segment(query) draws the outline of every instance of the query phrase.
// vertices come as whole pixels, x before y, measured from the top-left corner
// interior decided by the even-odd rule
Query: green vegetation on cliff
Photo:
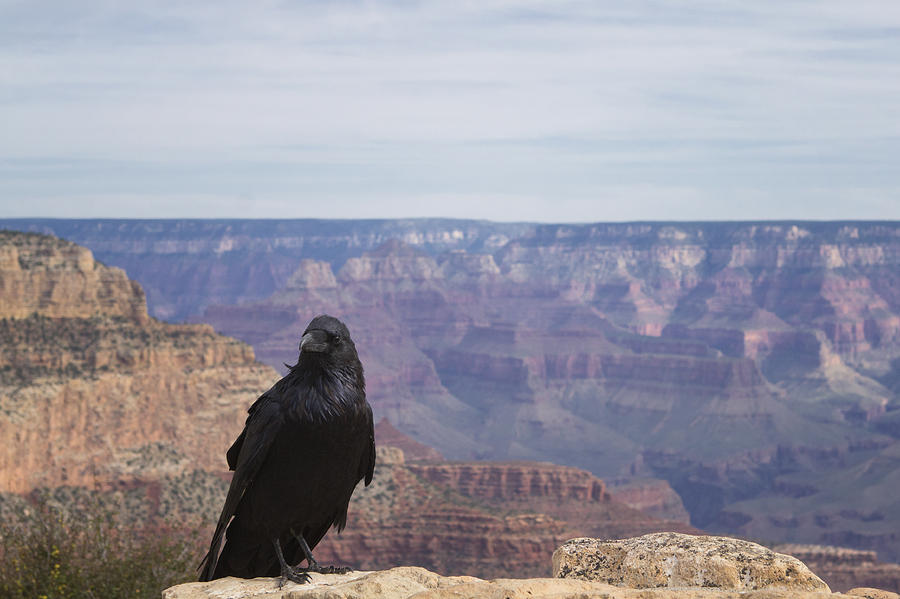
[[[158,598],[164,588],[194,579],[194,568],[198,560],[196,534],[156,529],[150,531],[133,524],[125,524],[113,513],[96,501],[77,507],[62,508],[42,497],[33,504],[21,503],[7,509],[0,523],[0,596],[9,599],[83,599]]]

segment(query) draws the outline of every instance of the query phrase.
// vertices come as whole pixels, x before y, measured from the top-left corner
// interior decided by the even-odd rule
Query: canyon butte
[[[366,367],[370,399],[376,412],[406,434],[456,460],[539,460],[574,466],[627,487],[635,478],[665,481],[680,495],[695,527],[771,541],[842,545],[873,551],[891,562],[900,558],[900,467],[900,223],[884,222],[651,223],[544,225],[438,220],[378,221],[115,221],[14,220],[0,223],[6,227],[56,234],[91,248],[105,263],[124,267],[147,290],[151,314],[165,319],[204,322],[253,346],[259,359],[277,369],[295,357],[297,336],[313,314],[328,311],[349,324]]]

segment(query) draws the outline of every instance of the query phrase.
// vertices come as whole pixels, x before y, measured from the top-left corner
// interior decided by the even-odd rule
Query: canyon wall
[[[655,518],[613,499],[602,481],[583,470],[543,463],[525,462],[453,462],[426,460],[407,461],[399,448],[381,446],[371,487],[358,487],[351,502],[347,529],[340,534],[330,533],[316,549],[317,559],[367,569],[384,568],[400,565],[419,565],[443,573],[494,577],[503,576],[546,576],[550,574],[549,556],[565,540],[581,536],[617,538],[657,531],[699,532],[685,523]],[[390,436],[392,427],[383,420],[376,429],[376,440]]]
[[[336,268],[348,259],[392,239],[396,239],[435,252],[453,249],[492,251],[530,228],[528,224],[503,224],[445,219],[411,220],[229,220],[7,219],[0,219],[0,228],[54,235],[89,248],[100,261],[123,269],[138,281],[148,296],[150,314],[157,318],[178,322],[199,313],[210,303],[227,304],[267,297],[286,282],[302,257],[326,261]]]
[[[249,341],[268,364],[284,360],[306,321],[320,311],[341,314],[358,337],[376,412],[450,458],[547,460],[586,469],[605,477],[654,477],[664,479],[679,493],[696,526],[735,533],[850,545],[878,550],[887,560],[900,558],[900,546],[874,524],[841,515],[852,492],[838,482],[865,468],[875,452],[890,462],[898,439],[893,433],[900,400],[890,384],[898,368],[898,228],[889,224],[540,226],[487,254],[456,249],[436,254],[395,240],[345,261],[341,269],[313,259],[300,263],[289,283],[265,300],[229,306],[209,306],[198,319]],[[873,499],[870,510],[891,523],[900,519],[888,500]],[[869,469],[859,483],[874,490],[889,483],[890,475]],[[822,525],[802,525],[808,506]],[[773,501],[780,507],[776,515],[768,514]]]
[[[900,591],[900,565],[895,563],[887,564],[879,562],[874,551],[853,550],[841,547],[814,545],[783,544],[772,547],[774,551],[791,555],[799,559],[827,583],[832,590],[842,592],[858,587],[865,587],[890,590],[894,592]]]
[[[241,341],[216,334],[208,324],[166,324],[146,315],[142,290],[119,269],[96,262],[88,249],[45,235],[2,232],[0,242],[0,368],[0,512],[25,504],[37,491],[62,504],[99,498],[128,520],[163,526],[204,526],[210,535],[230,479],[223,454],[242,428],[249,404],[278,378],[274,370],[255,361],[253,349]],[[568,537],[597,532],[631,534],[670,529],[693,530],[683,522],[669,522],[642,513],[612,499],[601,482],[587,472],[545,463],[448,464],[436,450],[415,440],[382,419],[376,428],[379,457],[374,484],[357,490],[350,508],[350,522],[343,535],[331,534],[316,552],[319,557],[362,567],[387,567],[399,564],[424,564],[445,571],[469,571],[485,575],[548,573],[550,553]],[[487,497],[479,490],[486,481],[496,481]],[[197,547],[198,561],[206,547]]]
[[[325,311],[346,319],[360,348],[375,412],[405,433],[452,459],[537,460],[565,464],[626,483],[633,478],[664,479],[679,495],[694,525],[715,531],[877,550],[883,559],[900,559],[900,541],[889,532],[900,527],[900,511],[883,490],[895,485],[900,412],[900,224],[879,222],[643,223],[571,225],[524,225],[425,220],[421,221],[153,221],[14,221],[13,226],[65,230],[124,264],[138,280],[154,281],[149,304],[162,306],[160,314],[188,315],[251,344],[260,360],[277,368],[295,358],[299,334],[313,315]],[[279,274],[263,285],[244,266],[277,264]],[[169,248],[179,248],[197,276],[178,270]]]
[[[0,341],[0,463],[0,491],[24,494],[38,487],[102,487],[148,476],[152,478],[168,470],[225,470],[221,449],[243,422],[249,390],[267,387],[276,379],[276,372],[255,361],[252,348],[242,342],[215,334],[209,325],[170,325],[148,317],[141,288],[119,269],[96,263],[89,250],[49,236],[0,233]]]

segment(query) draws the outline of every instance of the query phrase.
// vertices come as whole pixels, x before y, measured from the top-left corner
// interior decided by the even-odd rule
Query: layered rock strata
[[[5,290],[0,332],[0,437],[7,440],[0,449],[0,491],[9,502],[40,489],[59,502],[78,502],[91,495],[110,501],[130,520],[171,525],[215,520],[229,482],[224,453],[243,426],[248,405],[277,379],[274,371],[256,362],[250,346],[216,334],[209,325],[175,325],[158,322],[141,310],[143,294],[120,270],[94,262],[89,251],[59,239],[36,235],[4,234],[0,252],[16,258],[0,267],[0,288]],[[585,472],[544,464],[444,465],[439,452],[410,438],[383,419],[376,428],[379,457],[374,485],[357,491],[350,509],[351,521],[344,535],[331,534],[317,550],[318,556],[368,568],[418,562],[443,572],[468,571],[490,576],[512,571],[526,576],[546,569],[552,549],[572,533],[589,534],[604,526],[661,528],[665,525],[609,500],[602,483]],[[589,503],[591,513],[580,514],[579,526],[565,520],[566,514],[549,515],[542,510]],[[481,468],[481,481],[499,479],[494,497],[482,497],[465,477]],[[464,475],[433,481],[424,469],[430,465],[446,475],[458,468]]]
[[[400,429],[454,459],[548,460],[585,469],[605,478],[664,478],[680,499],[695,526],[768,539],[791,538],[877,550],[887,561],[900,557],[900,540],[889,533],[900,514],[877,489],[891,485],[897,457],[900,398],[895,392],[900,352],[894,321],[900,305],[894,283],[900,262],[900,229],[892,224],[752,224],[539,226],[488,254],[456,250],[438,255],[395,241],[348,259],[339,270],[315,260],[300,264],[289,284],[264,301],[240,306],[209,306],[202,319],[255,345],[260,358],[275,365],[295,342],[293,333],[313,314],[328,310],[340,313],[359,336],[373,407]],[[871,490],[859,518],[848,517],[847,498],[860,484]]]
[[[900,426],[900,224],[887,222],[646,223],[512,226],[459,221],[349,222],[296,221],[250,222],[22,221],[20,226],[65,228],[147,284],[151,306],[170,316],[201,313],[220,330],[252,343],[260,359],[278,368],[296,355],[296,336],[316,311],[338,312],[359,332],[375,410],[405,432],[453,459],[548,460],[580,467],[602,477],[664,478],[681,498],[696,526],[759,538],[847,545],[878,552],[883,560],[900,560],[899,513],[891,499],[896,480]]]
[[[485,577],[549,575],[550,553],[565,539],[581,535],[599,535],[610,538],[663,530],[694,531],[684,523],[658,520],[611,499],[602,481],[579,469],[536,463],[473,463],[406,461],[400,449],[380,446],[375,476],[371,487],[357,489],[351,502],[348,524],[343,534],[329,534],[316,549],[317,559],[368,569],[386,568],[396,565],[420,565],[444,574],[463,573]]]
[[[667,481],[659,479],[623,478],[610,481],[609,490],[614,499],[640,511],[658,518],[689,523],[690,517],[680,497],[672,488]]]
[[[47,490],[57,502],[76,502],[93,493],[116,503],[126,518],[144,522],[190,523],[215,520],[228,484],[224,452],[241,429],[250,403],[276,380],[276,372],[256,362],[250,346],[216,334],[208,325],[171,325],[154,320],[141,310],[143,294],[120,270],[97,263],[86,249],[46,236],[4,234],[0,252],[9,258],[0,271],[0,288],[5,290],[0,336],[0,437],[7,440],[0,449],[0,492],[18,497],[37,489]],[[465,571],[489,576],[512,571],[526,576],[545,568],[553,548],[572,533],[588,534],[603,526],[666,526],[610,500],[601,482],[585,472],[545,464],[443,465],[439,452],[410,438],[383,419],[376,428],[379,457],[374,485],[357,491],[350,510],[351,521],[344,535],[331,534],[317,550],[318,556],[368,568],[419,562],[442,572]],[[590,504],[591,511],[578,520],[592,526],[573,526],[561,512],[555,517],[539,511],[564,505]],[[484,481],[498,479],[492,498],[476,492]],[[467,475],[480,470],[479,483],[466,485]],[[463,475],[429,480],[458,470]],[[630,520],[615,517],[630,512]],[[404,450],[414,462],[407,465]]]
[[[775,546],[773,550],[795,556],[806,564],[815,572],[833,589],[843,591],[858,587],[875,587],[900,593],[900,565],[879,562],[876,552],[856,550],[840,547],[813,545],[783,544]]]
[[[0,227],[52,235],[70,240],[91,250],[104,263],[120,267],[139,281],[150,299],[150,314],[157,318],[178,322],[200,313],[209,304],[232,304],[265,298],[284,286],[303,258],[328,262],[336,269],[347,260],[392,239],[433,252],[458,249],[491,252],[534,226],[515,222],[506,224],[446,219],[334,221],[316,219],[236,220],[198,219],[194,220],[60,219],[0,219]]]
[[[53,237],[0,232],[0,360],[0,439],[0,493],[24,494],[36,489],[83,489],[117,493],[155,513],[141,515],[166,515],[170,508],[201,513],[210,494],[218,493],[221,483],[212,473],[226,470],[222,452],[244,420],[248,399],[274,382],[277,373],[255,361],[252,348],[237,340],[217,335],[209,325],[172,325],[148,318],[141,289],[119,269],[95,262],[89,250]]]

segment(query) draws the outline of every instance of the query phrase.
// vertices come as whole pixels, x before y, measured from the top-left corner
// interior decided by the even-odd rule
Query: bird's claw
[[[289,567],[283,568],[279,580],[279,589],[283,587],[288,580],[300,584],[304,584],[310,581],[310,577],[308,573],[305,569]]]

